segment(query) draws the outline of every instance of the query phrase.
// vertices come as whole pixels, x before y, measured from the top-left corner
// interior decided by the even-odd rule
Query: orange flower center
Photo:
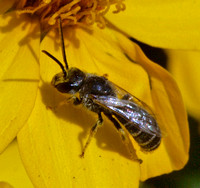
[[[39,16],[40,21],[44,29],[54,25],[57,21],[58,17],[61,17],[64,25],[91,25],[96,22],[98,26],[102,28],[106,25],[105,21],[104,16],[109,9],[111,5],[115,5],[116,9],[113,13],[117,13],[125,9],[124,0],[22,0],[17,2],[16,8],[18,14],[22,14],[26,13],[33,14]]]

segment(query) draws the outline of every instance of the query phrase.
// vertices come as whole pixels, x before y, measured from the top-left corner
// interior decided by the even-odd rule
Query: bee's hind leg
[[[136,155],[136,151],[132,144],[131,145],[130,140],[127,134],[121,126],[119,122],[110,114],[106,113],[104,113],[108,118],[113,123],[115,127],[118,131],[122,139],[122,140],[126,147],[130,155],[131,159],[140,163],[141,165],[142,161],[142,160],[138,158],[137,153]]]
[[[100,112],[99,114],[98,112],[98,119],[94,126],[91,128],[90,133],[90,134],[86,143],[84,146],[84,147],[80,156],[83,157],[84,157],[84,156],[86,149],[91,141],[92,139],[95,135],[99,127],[101,127],[102,123],[103,123],[103,119]]]

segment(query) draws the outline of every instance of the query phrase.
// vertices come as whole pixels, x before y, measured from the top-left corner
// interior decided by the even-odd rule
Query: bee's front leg
[[[103,121],[103,119],[101,115],[101,113],[98,114],[98,119],[94,126],[91,128],[90,133],[90,134],[86,143],[84,146],[84,147],[80,156],[83,157],[84,157],[84,156],[86,149],[91,141],[92,139],[95,135],[98,130],[98,128],[102,125]]]
[[[71,101],[72,101],[74,105],[78,105],[82,103],[82,100],[77,97],[74,95],[73,95],[69,97],[65,99],[65,100],[60,102],[58,106],[60,107],[61,106],[70,102]]]

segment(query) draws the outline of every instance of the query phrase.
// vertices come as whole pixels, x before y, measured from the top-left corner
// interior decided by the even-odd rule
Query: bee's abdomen
[[[128,124],[127,126],[126,124],[124,125],[128,131],[133,137],[143,150],[147,151],[151,151],[156,149],[160,144],[161,140],[161,137],[157,136],[157,135],[152,133],[152,134],[145,132],[140,129],[139,129],[132,124]]]

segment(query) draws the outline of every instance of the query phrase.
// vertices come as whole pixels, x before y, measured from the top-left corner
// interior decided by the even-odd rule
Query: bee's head
[[[69,93],[73,94],[77,92],[79,92],[78,91],[82,85],[85,78],[85,73],[80,70],[76,68],[70,68],[68,72],[66,72],[66,74],[63,72],[61,72],[55,75],[52,80],[51,83],[57,90],[63,93]]]
[[[64,68],[63,64],[60,61],[48,52],[44,50],[41,51],[44,53],[52,59],[59,65],[62,70],[63,71],[59,73],[54,76],[51,82],[52,85],[59,91],[63,93],[69,93],[73,94],[79,91],[79,90],[82,85],[86,75],[85,74],[85,73],[80,70],[76,68],[70,68],[69,70],[68,65],[65,50],[64,40],[62,28],[61,18],[59,16],[58,22],[59,20],[59,28],[61,40],[61,44],[62,50],[63,59],[65,66]]]
[[[82,85],[86,75],[84,75],[86,74],[77,68],[72,68],[68,69],[67,60],[65,63],[66,67],[63,66],[61,62],[48,52],[44,50],[41,51],[43,52],[51,58],[61,67],[62,71],[54,76],[51,82],[52,85],[59,91],[63,93],[69,93],[73,94],[79,91],[79,90]]]

